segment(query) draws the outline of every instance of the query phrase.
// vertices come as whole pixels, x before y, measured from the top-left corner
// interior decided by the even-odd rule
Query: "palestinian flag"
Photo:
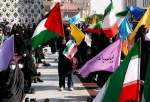
[[[66,44],[66,48],[64,49],[63,53],[68,59],[72,59],[77,51],[77,45],[73,40],[69,40]]]
[[[105,10],[103,23],[102,24],[102,28],[104,32],[108,38],[113,38],[118,32],[118,21],[115,13],[113,9],[113,7],[112,0],[111,2]]]
[[[58,2],[53,9],[52,9],[48,15],[48,17],[47,17],[40,22],[35,30],[33,35],[32,38],[32,47],[36,48],[39,45],[47,41],[51,38],[55,38],[59,36],[64,36],[64,33],[62,21],[60,9],[60,5]]]
[[[139,102],[140,96],[139,98],[140,92],[140,59],[141,51],[140,42],[136,43],[138,44],[135,44],[131,51],[130,51],[128,55],[121,64],[119,68],[117,69],[115,73],[112,74],[100,92],[96,97],[93,102],[127,102],[131,101],[131,100],[135,102]]]

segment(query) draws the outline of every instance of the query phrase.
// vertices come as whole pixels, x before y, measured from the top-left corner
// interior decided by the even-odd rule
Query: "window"
[[[132,6],[136,6],[136,0],[127,0],[127,3],[126,1],[127,6],[134,5]]]
[[[150,0],[143,0],[143,6],[146,7],[150,4]]]

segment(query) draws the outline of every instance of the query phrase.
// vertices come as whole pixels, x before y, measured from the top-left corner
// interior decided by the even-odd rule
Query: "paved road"
[[[33,83],[32,85],[35,90],[35,94],[27,94],[26,97],[32,98],[36,98],[37,102],[43,102],[43,100],[47,98],[50,99],[50,102],[86,102],[87,98],[89,95],[89,94],[84,87],[81,82],[78,78],[77,76],[74,76],[75,83],[74,86],[75,90],[73,91],[68,91],[66,88],[64,91],[60,92],[58,89],[58,71],[57,73],[58,62],[56,61],[58,57],[58,56],[57,52],[56,54],[51,55],[45,60],[47,61],[52,65],[47,67],[40,65],[38,71],[39,73],[40,71],[42,75],[41,78],[41,79],[45,81],[41,83]]]

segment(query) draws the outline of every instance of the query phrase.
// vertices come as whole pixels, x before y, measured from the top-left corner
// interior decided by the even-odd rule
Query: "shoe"
[[[65,88],[61,87],[60,86],[59,91],[63,91],[64,89]]]
[[[25,98],[25,102],[30,102],[29,99],[30,98]]]
[[[70,91],[73,91],[74,89],[75,88],[71,87],[67,89]]]
[[[43,80],[41,80],[38,76],[37,81],[39,82],[43,82]]]

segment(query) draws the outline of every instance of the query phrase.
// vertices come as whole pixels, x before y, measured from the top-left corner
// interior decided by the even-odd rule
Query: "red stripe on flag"
[[[85,32],[93,33],[98,34],[100,34],[102,30],[101,28],[96,29],[98,28],[88,28],[84,30],[86,31]]]
[[[131,100],[134,101],[139,102],[140,96],[140,81],[135,81],[124,85],[123,86],[119,100],[119,102],[125,102],[130,100],[131,102]]]
[[[75,45],[71,50],[68,55],[68,58],[71,59],[72,58],[72,54],[75,53],[76,49],[77,51],[77,45]]]
[[[62,20],[60,8],[60,4],[58,2],[52,10],[51,10],[49,15],[45,24],[45,27],[50,31],[52,31],[60,35],[60,36],[64,36],[64,30]]]
[[[103,28],[103,30],[106,35],[106,37],[111,38],[113,38],[118,32],[118,28],[119,30],[118,26],[118,22],[116,22],[112,27],[108,28]]]

